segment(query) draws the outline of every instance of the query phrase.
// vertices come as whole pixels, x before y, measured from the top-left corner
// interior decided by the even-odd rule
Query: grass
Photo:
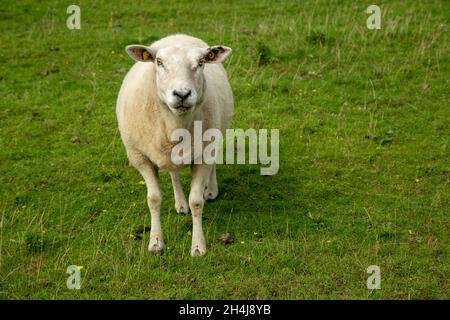
[[[381,1],[381,31],[366,28],[368,2],[347,1],[246,1],[184,2],[152,1],[121,4],[117,1],[77,1],[81,9],[81,30],[66,29],[66,1],[3,1],[0,7],[0,126],[0,299],[448,299],[450,136],[449,92],[450,76],[449,24],[450,3],[443,1]],[[135,241],[127,235],[139,226],[150,224],[145,188],[138,173],[128,165],[115,120],[115,101],[122,79],[132,63],[123,48],[130,43],[148,43],[176,31],[196,35],[211,44],[223,44],[233,48],[233,56],[226,63],[235,97],[234,128],[280,128],[280,172],[271,178],[259,175],[259,165],[222,165],[218,170],[220,197],[206,205],[204,227],[209,251],[206,257],[195,259],[189,257],[191,218],[175,214],[169,174],[161,174],[163,190],[162,222],[168,248],[161,258],[147,254],[148,233]],[[81,290],[66,289],[68,265],[83,265]],[[366,267],[377,264],[381,269],[381,290],[366,289]],[[216,239],[228,231],[235,243],[225,246]],[[182,174],[186,192],[189,182],[188,169]]]

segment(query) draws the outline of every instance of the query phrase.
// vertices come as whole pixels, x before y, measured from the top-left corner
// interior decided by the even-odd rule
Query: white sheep
[[[160,209],[162,197],[158,175],[158,169],[169,170],[174,191],[175,205],[177,213],[188,213],[190,208],[193,220],[191,256],[198,256],[206,254],[206,246],[202,226],[202,212],[205,200],[215,199],[218,194],[215,164],[191,164],[192,173],[191,188],[188,203],[182,189],[178,172],[186,164],[176,165],[171,161],[171,150],[177,143],[170,140],[171,134],[175,129],[184,128],[192,132],[194,121],[202,121],[203,132],[214,127],[223,133],[230,126],[233,113],[233,97],[226,71],[220,63],[230,55],[231,49],[224,46],[209,46],[201,40],[190,36],[178,34],[166,37],[148,46],[138,45],[130,45],[126,47],[127,54],[137,61],[125,77],[118,96],[116,110],[120,133],[131,165],[137,169],[144,178],[147,188],[147,200],[151,215],[151,230],[148,251],[160,254],[164,248],[164,243],[160,220]]]

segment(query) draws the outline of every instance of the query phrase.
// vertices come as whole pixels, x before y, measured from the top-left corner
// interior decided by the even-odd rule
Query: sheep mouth
[[[182,106],[183,107],[179,107],[176,109],[178,113],[183,113],[188,111],[189,109],[190,111],[190,107],[186,107]]]
[[[191,110],[192,109],[192,105],[188,104],[181,103],[171,108],[178,114],[185,113]]]

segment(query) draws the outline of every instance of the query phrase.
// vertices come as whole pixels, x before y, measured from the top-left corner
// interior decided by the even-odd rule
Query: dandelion
[[[416,177],[415,181],[418,185],[421,181],[421,179],[417,178]]]
[[[139,185],[145,185],[145,181],[141,180],[140,182],[139,180]]]
[[[326,240],[326,243],[329,244],[333,241],[330,240]]]
[[[408,230],[408,234],[410,235],[414,235],[414,234],[413,230]]]
[[[241,239],[240,244],[245,244],[245,241],[242,241]]]
[[[84,268],[84,266],[83,265],[79,265],[76,267],[80,270],[83,270]]]

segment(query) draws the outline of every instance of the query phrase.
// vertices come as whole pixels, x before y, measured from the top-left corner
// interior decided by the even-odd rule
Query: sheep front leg
[[[149,252],[159,254],[163,252],[164,246],[163,234],[162,231],[160,217],[160,209],[162,200],[162,196],[158,174],[158,171],[156,167],[150,163],[146,162],[146,163],[140,165],[137,169],[141,174],[145,181],[147,188],[147,200],[151,215],[151,221],[150,240],[148,248]]]
[[[170,172],[171,179],[174,192],[175,204],[175,208],[177,213],[182,214],[187,214],[189,211],[189,207],[186,198],[184,194],[178,172]]]
[[[204,199],[203,195],[207,181],[211,172],[212,166],[204,164],[195,165],[192,166],[192,175],[191,188],[189,196],[189,205],[191,210],[193,222],[191,256],[201,256],[206,254],[206,245],[202,225],[202,214],[204,203]]]

